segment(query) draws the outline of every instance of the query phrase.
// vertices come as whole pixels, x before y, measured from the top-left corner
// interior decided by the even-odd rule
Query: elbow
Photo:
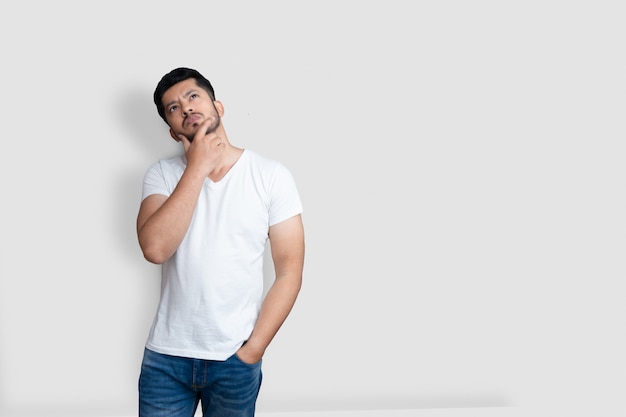
[[[170,258],[171,254],[166,252],[160,248],[154,246],[146,245],[148,246],[141,245],[142,252],[144,257],[147,261],[158,265],[162,264]]]
[[[174,251],[169,251],[167,247],[162,240],[156,239],[142,229],[138,230],[138,242],[144,257],[149,262],[156,264],[161,264],[168,260],[172,255]]]
[[[294,281],[294,288],[297,295],[300,291],[302,287],[302,274],[299,274]]]
[[[156,256],[154,256],[150,254],[144,253],[144,258],[151,263],[158,265],[163,264],[167,259],[162,257]]]
[[[292,292],[296,296],[298,295],[302,287],[302,275],[300,274],[294,274],[286,280],[288,282]]]

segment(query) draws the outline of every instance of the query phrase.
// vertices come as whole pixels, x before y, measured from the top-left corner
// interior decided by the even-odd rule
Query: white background
[[[265,378],[258,407],[260,412],[508,406],[523,409],[594,410],[596,416],[623,415],[624,375],[624,114],[625,106],[624,11],[617,1],[283,1],[91,2],[38,0],[0,5],[2,123],[0,247],[0,413],[24,416],[122,416],[135,414],[137,377],[144,343],[158,297],[158,268],[142,259],[134,231],[143,174],[150,163],[180,152],[152,104],[152,91],[162,75],[179,65],[197,68],[211,80],[226,110],[224,121],[231,142],[282,161],[295,175],[303,199],[307,244],[304,284],[298,303],[264,359]]]

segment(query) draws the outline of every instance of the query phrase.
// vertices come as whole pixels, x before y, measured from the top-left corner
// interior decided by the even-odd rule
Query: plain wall
[[[161,76],[178,65],[202,71],[213,83],[226,111],[224,122],[231,143],[282,161],[296,177],[303,202],[307,249],[303,290],[293,311],[266,354],[259,412],[356,409],[576,405],[614,410],[625,385],[610,376],[623,373],[624,136],[623,27],[618,7],[610,2],[536,2],[290,1],[86,2],[62,0],[57,2],[4,3],[0,7],[2,140],[0,242],[0,411],[14,415],[126,416],[135,413],[140,358],[158,298],[159,268],[143,260],[134,231],[143,175],[150,163],[181,152],[154,109],[151,92]]]

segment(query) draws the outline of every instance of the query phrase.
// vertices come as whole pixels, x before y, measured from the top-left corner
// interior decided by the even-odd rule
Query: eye
[[[177,110],[178,106],[174,106],[176,105],[169,107],[168,110],[169,113],[172,113]]]
[[[194,93],[190,95],[190,99],[193,100],[194,100],[194,99],[199,97],[199,94],[198,93]]]

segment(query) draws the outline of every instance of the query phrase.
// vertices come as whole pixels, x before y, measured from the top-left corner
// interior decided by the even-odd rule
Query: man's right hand
[[[205,132],[212,122],[209,118],[203,122],[198,128],[191,142],[182,134],[177,134],[184,147],[185,153],[187,160],[187,169],[195,170],[206,177],[218,166],[222,156],[226,147],[223,139],[214,132],[208,133]]]

